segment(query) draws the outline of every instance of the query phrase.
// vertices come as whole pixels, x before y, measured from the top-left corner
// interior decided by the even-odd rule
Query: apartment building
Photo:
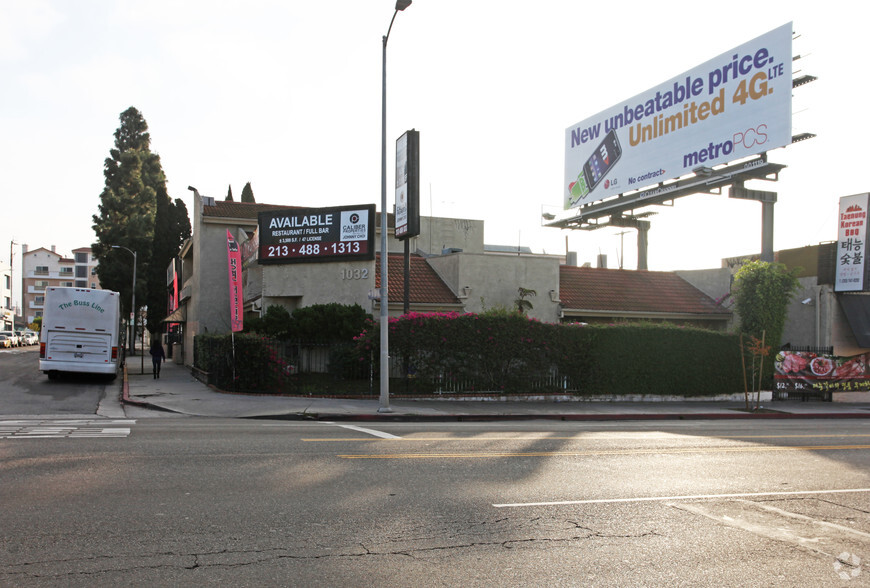
[[[12,330],[13,309],[12,294],[12,273],[9,265],[0,262],[0,330]]]
[[[72,257],[66,257],[57,252],[53,244],[50,249],[42,248],[30,250],[26,244],[22,246],[22,314],[28,325],[43,314],[45,289],[51,286],[74,287],[96,289],[101,288],[96,274],[97,262],[93,255],[90,247],[83,247],[75,249]]]

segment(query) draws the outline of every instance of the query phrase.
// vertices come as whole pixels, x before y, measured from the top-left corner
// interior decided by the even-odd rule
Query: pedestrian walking
[[[162,345],[160,341],[160,334],[152,334],[152,341],[150,349],[150,353],[152,357],[153,371],[153,375],[154,379],[159,378],[160,373],[161,363],[165,361],[166,356]]]

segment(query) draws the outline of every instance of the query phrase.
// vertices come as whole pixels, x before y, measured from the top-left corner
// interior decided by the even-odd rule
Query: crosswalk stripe
[[[128,419],[107,420],[103,419],[47,419],[35,420],[0,420],[0,439],[36,439],[59,438],[124,438],[131,434],[131,426],[123,426],[135,424],[136,420]]]

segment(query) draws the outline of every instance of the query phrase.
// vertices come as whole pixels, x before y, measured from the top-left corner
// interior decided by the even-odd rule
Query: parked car
[[[20,340],[22,344],[29,345],[34,345],[38,344],[39,339],[37,333],[27,330],[29,331],[22,331],[20,334]]]
[[[0,331],[0,335],[1,334],[7,337],[10,342],[10,347],[19,347],[20,343],[18,336],[12,331]]]
[[[11,341],[6,335],[2,334],[0,334],[0,348],[12,348]]]

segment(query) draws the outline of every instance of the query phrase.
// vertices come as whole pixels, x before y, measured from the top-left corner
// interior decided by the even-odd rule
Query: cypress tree
[[[254,195],[251,187],[251,183],[247,182],[243,189],[241,196],[241,202],[255,203]]]
[[[148,329],[155,330],[166,313],[166,269],[171,259],[176,256],[184,240],[190,236],[190,223],[184,203],[178,199],[173,203],[168,195],[165,175],[158,155],[150,150],[150,137],[146,121],[136,108],[130,107],[120,115],[120,127],[114,132],[115,144],[104,164],[105,186],[100,196],[99,213],[93,216],[93,226],[97,239],[92,248],[99,263],[97,271],[102,287],[120,292],[125,317],[132,311],[128,307],[132,291],[132,261],[130,254],[113,246],[125,247],[136,253],[137,268],[136,295],[137,307],[148,306]]]

